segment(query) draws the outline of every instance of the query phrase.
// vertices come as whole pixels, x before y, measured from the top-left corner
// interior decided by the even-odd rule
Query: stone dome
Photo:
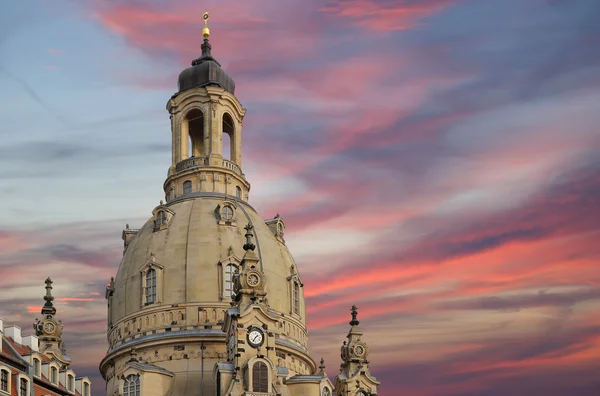
[[[206,86],[219,86],[234,95],[235,84],[232,78],[222,69],[220,64],[211,54],[211,46],[206,38],[202,46],[202,56],[192,62],[192,66],[182,71],[179,76],[178,83],[179,93],[194,88]]]
[[[128,244],[114,281],[113,299],[109,320],[112,324],[109,334],[110,349],[148,331],[167,328],[180,312],[185,316],[177,323],[189,327],[208,324],[217,326],[222,320],[232,300],[226,294],[226,267],[228,263],[238,264],[244,255],[243,246],[246,240],[244,226],[250,223],[254,226],[254,242],[261,269],[267,277],[266,287],[270,309],[290,324],[289,340],[304,350],[307,346],[304,303],[301,287],[299,291],[299,306],[295,315],[293,304],[293,279],[300,283],[295,263],[280,234],[282,222],[275,218],[267,224],[251,206],[242,200],[226,195],[220,197],[205,193],[190,193],[154,209],[153,216],[138,230],[128,230],[135,233]],[[139,275],[150,267],[157,269],[156,293],[157,302],[150,304],[144,301],[145,276]],[[233,217],[228,221],[221,220],[220,213],[226,207],[233,211]],[[166,213],[163,227],[157,228],[156,221],[159,212]]]

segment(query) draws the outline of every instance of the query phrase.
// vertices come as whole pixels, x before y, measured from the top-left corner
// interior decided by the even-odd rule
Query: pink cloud
[[[356,25],[369,30],[387,31],[404,30],[411,29],[419,25],[424,17],[427,17],[439,12],[457,3],[457,0],[426,0],[406,2],[402,1],[356,0],[335,0],[329,1],[326,7],[321,8],[321,11],[336,17],[343,18],[351,20]]]

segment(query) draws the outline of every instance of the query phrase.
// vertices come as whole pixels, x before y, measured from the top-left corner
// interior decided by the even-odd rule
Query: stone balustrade
[[[201,156],[199,157],[190,157],[181,161],[176,164],[176,172],[180,172],[189,169],[193,169],[193,168],[209,166],[209,161],[208,157]],[[223,167],[228,169],[241,176],[243,176],[241,169],[237,164],[229,160],[223,159]]]

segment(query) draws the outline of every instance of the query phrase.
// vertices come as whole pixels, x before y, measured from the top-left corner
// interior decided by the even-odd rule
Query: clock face
[[[365,351],[364,347],[362,345],[358,345],[354,347],[354,352],[356,356],[360,357],[364,355]]]
[[[250,345],[255,348],[263,344],[264,338],[263,332],[259,329],[257,328],[253,328],[249,331],[248,336],[248,340]]]
[[[54,332],[55,328],[55,325],[52,323],[49,322],[45,323],[43,327],[44,331],[45,332],[49,334]]]
[[[254,287],[258,285],[260,281],[260,279],[258,275],[254,273],[250,273],[252,274],[249,274],[247,279],[248,285]]]

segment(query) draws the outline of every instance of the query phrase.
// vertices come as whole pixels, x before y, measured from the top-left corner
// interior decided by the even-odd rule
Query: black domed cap
[[[178,79],[178,84],[179,90],[176,95],[184,91],[194,88],[206,86],[219,86],[234,95],[235,85],[233,80],[221,67],[219,63],[211,54],[211,45],[206,37],[202,46],[202,56],[192,62],[192,67],[186,69],[181,72]]]

